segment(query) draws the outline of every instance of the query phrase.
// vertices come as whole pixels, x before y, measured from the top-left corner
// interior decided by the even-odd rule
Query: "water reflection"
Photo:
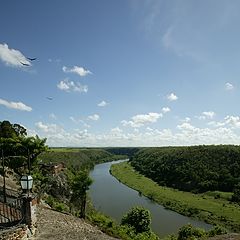
[[[119,222],[120,222],[123,215],[127,212],[134,206],[142,206],[147,209],[151,212],[152,220],[151,226],[154,232],[161,237],[165,236],[169,234],[176,233],[180,227],[186,224],[190,223],[194,226],[203,228],[207,230],[211,228],[211,225],[198,221],[189,218],[167,209],[160,205],[143,196],[138,192],[132,189],[121,183],[116,179],[109,173],[110,166],[115,163],[122,162],[123,160],[120,161],[100,164],[95,166],[94,170],[92,171],[90,175],[94,182],[91,186],[89,192],[93,203],[95,208]]]

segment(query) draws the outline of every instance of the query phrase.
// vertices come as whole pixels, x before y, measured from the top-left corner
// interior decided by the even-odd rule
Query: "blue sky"
[[[108,0],[96,1],[64,0],[22,1],[2,0],[0,11],[0,79],[1,83],[0,94],[0,121],[7,120],[13,123],[19,123],[27,128],[29,135],[37,135],[48,138],[48,146],[86,146],[91,147],[100,146],[155,146],[209,144],[240,144],[240,93],[240,46],[240,2],[236,0],[214,0],[210,1],[178,0],[171,1],[163,0],[126,0],[118,1]],[[32,61],[27,58],[38,58]]]

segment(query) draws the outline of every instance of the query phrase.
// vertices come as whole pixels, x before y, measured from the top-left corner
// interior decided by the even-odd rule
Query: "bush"
[[[150,232],[150,227],[151,219],[149,210],[145,209],[142,207],[134,207],[125,215],[123,217],[121,223],[123,225],[127,225],[134,228],[135,232],[138,233]]]
[[[212,237],[216,235],[220,235],[228,233],[226,232],[228,231],[224,228],[220,226],[216,226],[213,228],[209,231],[208,231],[207,235],[210,237]]]
[[[188,225],[185,225],[179,229],[178,236],[178,240],[196,239],[198,239],[204,237],[206,234],[204,230],[202,229],[193,227],[191,224],[186,224]]]
[[[235,188],[233,192],[232,199],[231,198],[232,201],[237,203],[240,204],[240,186],[239,183],[236,187],[235,185]]]

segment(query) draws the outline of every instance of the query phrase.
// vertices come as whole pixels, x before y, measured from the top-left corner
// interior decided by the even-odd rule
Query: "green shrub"
[[[196,239],[199,239],[205,236],[206,234],[206,232],[202,229],[193,227],[191,224],[186,224],[188,225],[185,225],[179,229],[178,236],[178,240]]]
[[[151,219],[149,210],[145,209],[142,207],[134,207],[125,215],[123,217],[121,223],[123,225],[127,225],[133,227],[136,233],[150,232],[150,227]]]
[[[212,237],[216,235],[220,235],[228,233],[226,232],[228,231],[224,228],[220,226],[215,226],[209,231],[208,231],[207,235],[210,237]]]

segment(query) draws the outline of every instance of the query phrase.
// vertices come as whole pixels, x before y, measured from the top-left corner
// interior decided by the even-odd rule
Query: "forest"
[[[238,191],[240,179],[240,147],[232,145],[210,145],[208,146],[202,145],[200,146],[176,147],[144,148],[139,151],[132,157],[130,159],[131,165],[142,174],[152,179],[160,185],[180,189],[178,190],[190,191],[196,193],[208,191],[223,191],[227,192]]]

